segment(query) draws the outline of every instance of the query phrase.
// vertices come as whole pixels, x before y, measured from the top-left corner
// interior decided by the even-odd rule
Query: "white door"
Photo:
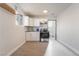
[[[56,26],[55,28],[56,25],[56,21],[48,21],[48,28],[50,35],[50,37],[55,38]]]

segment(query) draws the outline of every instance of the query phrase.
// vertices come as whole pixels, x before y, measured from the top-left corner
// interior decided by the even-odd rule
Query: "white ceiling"
[[[68,3],[21,3],[19,4],[22,9],[26,15],[33,16],[42,16],[53,15],[57,15],[61,13],[63,11],[72,4]],[[46,14],[43,13],[43,10],[48,10],[48,13]]]

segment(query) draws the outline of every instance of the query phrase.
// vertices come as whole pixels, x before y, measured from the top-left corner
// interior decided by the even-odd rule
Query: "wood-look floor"
[[[48,42],[26,42],[25,44],[21,46],[18,50],[14,52],[11,56],[43,56],[45,53],[46,49],[48,45]]]

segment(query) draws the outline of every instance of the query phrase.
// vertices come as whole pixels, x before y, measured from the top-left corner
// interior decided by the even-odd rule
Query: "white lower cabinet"
[[[26,36],[26,41],[39,41],[40,39],[40,37],[39,32],[26,32],[25,38]]]
[[[30,38],[31,33],[29,32],[25,32],[25,39],[26,41],[30,41],[31,37]]]

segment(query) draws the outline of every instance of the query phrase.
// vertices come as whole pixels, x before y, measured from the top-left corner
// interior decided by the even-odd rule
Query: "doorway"
[[[49,20],[48,23],[48,29],[50,36],[50,38],[52,38],[56,40],[56,28],[57,30],[56,24],[56,20]]]

